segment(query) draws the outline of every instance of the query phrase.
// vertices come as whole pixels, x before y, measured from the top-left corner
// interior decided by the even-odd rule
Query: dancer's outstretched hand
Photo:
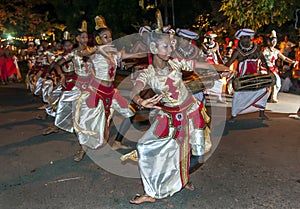
[[[162,94],[160,95],[156,94],[156,95],[148,99],[142,100],[140,103],[140,105],[144,107],[149,108],[161,109],[162,108],[156,105],[161,99],[162,99],[164,95]]]

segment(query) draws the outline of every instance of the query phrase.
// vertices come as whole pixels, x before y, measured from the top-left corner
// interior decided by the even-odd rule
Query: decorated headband
[[[145,32],[150,33],[148,32],[152,32],[151,27],[147,25],[146,26],[140,27],[139,32],[140,36],[141,35]]]
[[[159,9],[158,9],[155,14],[157,27],[155,30],[155,32],[162,32],[163,28],[163,22],[161,13]]]
[[[63,41],[70,40],[71,40],[70,33],[68,31],[64,31],[63,36]]]
[[[272,30],[270,37],[271,38],[277,38],[276,31],[274,30]]]
[[[206,38],[215,38],[218,36],[212,32],[214,31],[208,31],[205,35]]]
[[[100,15],[95,17],[95,21],[96,27],[95,25],[95,30],[97,30],[101,28],[108,28],[108,26],[106,24],[105,18],[102,16]]]
[[[176,31],[179,36],[192,40],[197,40],[199,37],[200,36],[196,33],[192,31],[185,29],[181,29],[177,28]]]
[[[78,29],[78,31],[83,32],[87,32],[87,22],[85,20],[83,21],[82,22],[81,28]]]
[[[238,39],[239,41],[240,37],[244,36],[248,36],[253,37],[255,33],[252,29],[248,29],[244,28],[246,29],[241,29],[236,32],[235,35],[236,39]]]

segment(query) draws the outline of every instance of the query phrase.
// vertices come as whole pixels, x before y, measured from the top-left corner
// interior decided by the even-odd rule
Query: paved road
[[[235,124],[227,124],[225,120],[230,114],[230,97],[228,105],[214,104],[208,104],[208,109],[212,116],[212,135],[215,145],[215,151],[207,161],[208,162],[190,177],[197,188],[194,192],[184,190],[167,199],[161,200],[153,204],[145,204],[138,206],[129,204],[128,200],[136,194],[142,192],[142,187],[139,179],[124,177],[124,175],[135,176],[137,169],[136,164],[130,162],[120,163],[117,159],[122,153],[111,152],[105,147],[100,155],[101,160],[96,162],[87,157],[80,163],[73,162],[72,157],[78,147],[75,135],[62,132],[46,136],[41,135],[42,131],[52,122],[51,117],[44,121],[36,120],[35,116],[42,112],[36,108],[41,105],[39,98],[32,98],[24,88],[23,84],[12,84],[0,87],[0,209],[39,209],[50,208],[67,209],[146,208],[237,208],[299,208],[300,186],[300,146],[299,129],[300,121],[288,117],[299,104],[300,95],[281,94],[279,98],[285,99],[280,104],[268,104],[268,115],[273,119],[269,121],[261,121],[257,119],[257,113],[240,116]],[[142,112],[126,135],[126,143],[134,146],[134,143],[148,126],[141,122],[147,113]],[[111,138],[113,139],[116,133],[116,128],[121,120],[117,116],[112,127]]]

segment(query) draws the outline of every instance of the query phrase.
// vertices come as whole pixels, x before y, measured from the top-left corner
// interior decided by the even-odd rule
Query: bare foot
[[[195,190],[195,186],[190,182],[188,182],[185,186],[184,188],[188,190],[193,191]]]
[[[47,108],[47,107],[45,104],[41,106],[36,109],[43,110]]]
[[[140,204],[146,202],[152,203],[156,202],[156,199],[149,196],[145,194],[143,195],[136,195],[136,197],[134,199],[130,200],[130,203],[133,204]]]
[[[41,114],[36,116],[35,119],[40,120],[46,120],[47,116],[47,114],[45,112]]]
[[[81,150],[80,150],[75,154],[74,159],[75,162],[80,162],[84,157],[86,153],[82,148]]]
[[[137,150],[135,150],[131,151],[131,152],[121,156],[120,159],[122,161],[124,161],[128,159],[132,160],[136,162],[138,161],[138,155]]]
[[[129,146],[124,145],[120,142],[119,141],[115,141],[112,145],[112,150],[125,149],[131,149],[131,147]]]
[[[52,127],[49,127],[45,130],[43,131],[43,135],[48,135],[54,133],[56,133],[60,130],[56,127],[54,126],[50,126]]]

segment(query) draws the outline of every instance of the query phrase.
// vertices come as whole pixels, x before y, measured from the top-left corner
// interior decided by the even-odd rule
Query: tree
[[[223,14],[228,17],[229,22],[236,25],[236,27],[245,27],[250,28],[256,31],[263,28],[263,27],[268,25],[273,24],[280,26],[282,26],[284,23],[293,19],[295,15],[296,3],[297,0],[222,0],[222,4],[219,11],[224,13]]]
[[[88,24],[87,25],[88,32],[91,33],[93,32],[95,24],[94,21],[94,17],[99,14],[97,14],[97,9],[99,2],[100,1],[90,0],[66,0],[62,2],[61,0],[51,0],[51,3],[54,7],[54,11],[57,18],[56,25],[62,24],[63,25],[68,26],[65,29],[73,33],[76,29],[80,27],[83,20],[86,20]]]
[[[49,18],[49,6],[45,6],[47,2],[44,0],[37,1],[35,0],[26,0],[28,1],[20,0],[11,0],[9,1],[5,0],[1,0],[0,9],[0,23],[1,29],[3,33],[8,32],[17,36],[30,35],[39,35],[42,33],[47,31],[51,25]],[[48,7],[48,11],[44,9]]]

